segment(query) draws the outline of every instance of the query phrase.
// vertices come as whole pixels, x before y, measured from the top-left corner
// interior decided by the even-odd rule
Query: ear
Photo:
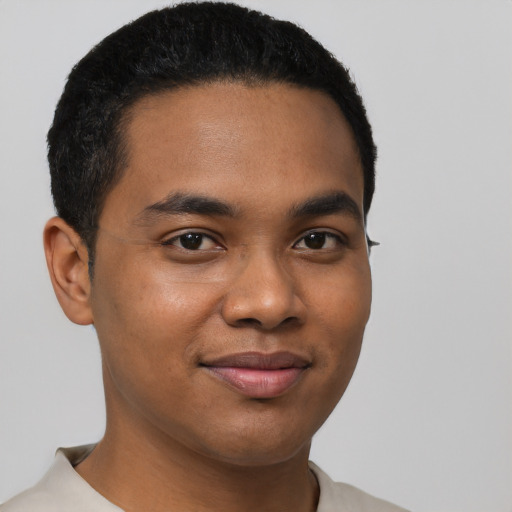
[[[44,246],[47,264],[52,284],[56,295],[62,309],[68,318],[76,324],[85,325],[94,323],[90,302],[91,286],[88,265],[88,252],[84,242],[74,229],[59,217],[54,217],[48,221],[44,229]]]

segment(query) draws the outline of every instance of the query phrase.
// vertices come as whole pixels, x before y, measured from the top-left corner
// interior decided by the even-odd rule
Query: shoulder
[[[87,445],[79,447],[58,450],[53,464],[41,480],[33,487],[23,492],[0,506],[0,512],[92,512],[122,512],[119,508],[110,503],[87,484],[72,467],[81,460],[93,449],[94,445]]]
[[[324,472],[314,464],[310,462],[310,467],[319,482],[320,492],[320,497],[317,512],[407,512],[406,510],[387,501],[372,496],[353,486],[343,483],[335,482]]]
[[[58,503],[55,499],[55,496],[48,492],[47,490],[39,488],[39,484],[32,488],[28,489],[14,497],[0,506],[0,512],[41,512],[60,511]]]
[[[57,457],[50,469],[38,483],[32,487],[15,496],[5,503],[0,506],[0,512],[60,512],[61,510],[59,502],[61,501],[60,493],[55,491],[53,483],[54,478],[53,476],[60,465]]]

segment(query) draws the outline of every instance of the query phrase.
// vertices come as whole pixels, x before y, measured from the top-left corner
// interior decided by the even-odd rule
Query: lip
[[[241,394],[254,398],[266,399],[275,398],[284,394],[300,380],[303,374],[311,365],[309,361],[302,357],[291,352],[279,352],[268,354],[256,352],[244,352],[221,357],[201,364],[210,374],[224,382]]]

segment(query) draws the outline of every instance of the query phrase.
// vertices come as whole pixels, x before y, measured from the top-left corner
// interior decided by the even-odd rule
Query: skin
[[[61,218],[50,219],[45,230],[45,247],[52,282],[63,310],[74,323],[95,324],[101,347],[107,410],[106,437],[76,470],[98,491],[125,510],[238,511],[315,511],[318,498],[317,482],[306,466],[312,437],[343,395],[355,368],[370,311],[371,281],[362,209],[364,176],[351,131],[335,103],[323,93],[280,84],[252,87],[237,83],[219,83],[162,93],[141,99],[129,112],[126,131],[127,165],[122,177],[107,197],[100,219],[92,284],[87,271],[87,250],[77,234]],[[247,351],[265,354],[288,351],[309,362],[287,389],[269,398],[250,397],[217,376],[203,363],[228,355]],[[156,213],[150,207],[177,193],[207,196],[230,207],[233,215]],[[353,201],[356,211],[343,207],[332,213],[292,216],[293,209],[311,198],[343,193]],[[183,249],[179,236],[192,232],[205,234],[198,249]],[[320,243],[314,244],[305,236],[313,230]]]

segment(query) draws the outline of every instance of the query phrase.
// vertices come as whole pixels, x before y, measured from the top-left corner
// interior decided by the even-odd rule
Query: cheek
[[[94,291],[94,306],[95,324],[101,348],[104,367],[109,374],[105,381],[105,390],[108,396],[118,396],[118,392],[136,408],[150,415],[157,411],[169,412],[176,408],[181,408],[180,396],[187,396],[193,370],[193,360],[189,355],[191,346],[211,313],[213,300],[207,300],[211,294],[199,293],[194,285],[183,283],[172,283],[162,275],[139,271],[130,276],[120,264],[118,271],[111,270],[107,279],[105,274],[97,276],[101,286]]]
[[[315,297],[310,297],[311,309],[314,313],[314,323],[311,327],[318,332],[318,340],[316,349],[319,365],[323,367],[337,383],[334,387],[346,386],[355,368],[359,355],[365,328],[370,315],[371,303],[371,278],[369,266],[363,263],[354,268],[349,272],[332,273],[331,278],[325,281],[325,286],[318,288]]]
[[[214,287],[200,286],[189,283],[172,281],[164,270],[154,266],[150,271],[142,265],[127,265],[120,257],[114,269],[98,265],[96,269],[95,282],[99,286],[93,286],[92,303],[95,324],[101,344],[104,356],[111,355],[119,362],[118,366],[128,363],[132,366],[135,364],[143,370],[152,371],[155,365],[168,364],[171,360],[182,357],[197,332],[214,311],[217,298]]]
[[[363,333],[370,314],[372,289],[370,269],[367,259],[362,259],[352,265],[348,264],[337,270],[328,270],[322,275],[315,275],[304,292],[307,297],[308,305],[313,314],[334,337],[337,333],[343,335]]]
[[[345,392],[356,367],[359,356],[365,328],[370,314],[371,298],[371,281],[369,272],[362,268],[360,272],[338,275],[337,279],[331,278],[322,288],[318,287],[314,297],[310,296],[310,318],[312,322],[310,326],[313,343],[314,359],[316,369],[315,376],[315,383],[311,388],[314,392],[306,396],[303,405],[306,409],[311,408],[311,417],[315,417],[319,420],[315,425],[315,430],[319,428],[332,411]]]

